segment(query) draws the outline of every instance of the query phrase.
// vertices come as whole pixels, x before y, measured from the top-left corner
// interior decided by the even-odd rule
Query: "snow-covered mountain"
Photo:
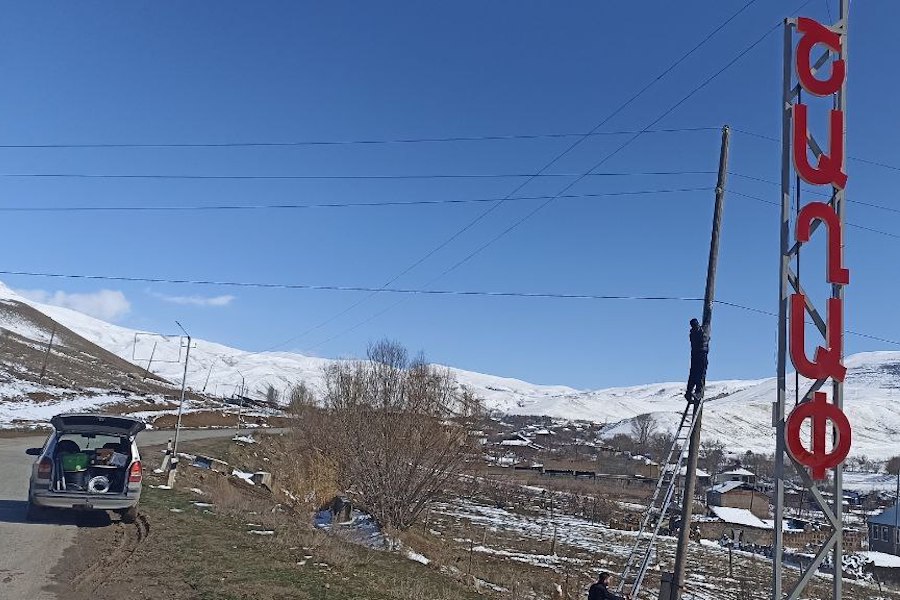
[[[451,368],[459,382],[484,399],[489,408],[512,414],[546,415],[566,419],[580,419],[609,424],[609,433],[630,432],[630,419],[640,414],[652,413],[662,428],[673,428],[684,405],[684,382],[664,383],[597,390],[579,390],[566,386],[543,385]],[[250,395],[262,395],[270,384],[280,392],[301,381],[317,389],[321,386],[323,368],[332,360],[285,352],[252,353],[196,338],[191,349],[187,380],[189,388],[212,395],[231,396],[244,383]],[[854,355],[846,360],[849,371],[845,389],[845,406],[854,429],[853,454],[883,458],[900,452],[900,352],[877,352]],[[770,409],[775,397],[775,379],[709,382],[703,426],[703,437],[719,438],[731,449],[770,452],[775,448]],[[180,383],[184,366],[182,339],[123,328],[69,309],[28,301],[0,283],[0,301],[31,306],[96,345],[143,368],[150,367],[150,371],[174,383]],[[24,333],[33,339],[44,340],[47,331]],[[0,387],[0,405],[4,402]]]

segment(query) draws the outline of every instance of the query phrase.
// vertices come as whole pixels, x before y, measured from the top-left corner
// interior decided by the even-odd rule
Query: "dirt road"
[[[34,458],[25,454],[25,448],[42,445],[45,436],[0,439],[0,598],[14,600],[55,600],[58,596],[42,589],[50,582],[50,573],[62,556],[64,550],[72,544],[78,526],[91,526],[90,520],[80,524],[74,520],[66,519],[56,523],[29,523],[25,521],[28,479]],[[164,444],[172,435],[172,431],[148,431],[139,436],[140,447]],[[180,438],[185,441],[234,435],[234,430],[183,431]],[[144,453],[145,469],[158,467],[159,455]]]

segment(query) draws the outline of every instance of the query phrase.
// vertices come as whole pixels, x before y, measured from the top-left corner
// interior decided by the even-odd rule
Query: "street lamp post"
[[[237,426],[237,436],[240,436],[241,432],[242,418],[242,410],[244,401],[245,379],[244,375],[239,371],[238,372],[241,376],[241,384],[239,396],[240,403],[239,406],[239,410]]]
[[[173,455],[170,463],[169,486],[173,485],[178,462],[178,444],[183,410],[186,393],[186,381],[188,369],[190,348],[191,348],[191,337],[186,331],[180,323],[176,320],[176,324],[180,328],[186,337],[187,341],[187,345],[180,400],[175,430],[173,448]]]

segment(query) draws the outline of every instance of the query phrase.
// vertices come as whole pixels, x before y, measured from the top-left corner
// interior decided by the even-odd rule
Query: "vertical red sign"
[[[851,445],[851,428],[847,417],[837,405],[828,401],[826,392],[818,392],[796,407],[787,419],[785,432],[787,447],[794,459],[811,469],[812,477],[817,480],[825,479],[827,469],[834,468],[846,458]],[[806,355],[805,318],[809,299],[799,291],[791,296],[789,343],[791,360],[798,373],[806,378],[819,381],[830,379],[842,383],[847,371],[843,363],[843,301],[839,294],[828,299],[824,345],[817,346],[812,361]],[[810,185],[829,185],[836,191],[845,189],[848,178],[844,170],[844,114],[842,110],[831,109],[827,115],[828,135],[827,144],[815,145],[816,163],[810,160],[809,106],[799,101],[792,106],[792,159],[797,175]],[[800,36],[795,53],[795,67],[800,87],[810,94],[821,97],[835,95],[843,89],[847,74],[840,34],[810,18],[797,18],[797,30]],[[798,215],[795,236],[799,247],[810,241],[814,223],[823,225],[827,235],[826,281],[836,286],[849,285],[849,272],[842,262],[843,231],[841,219],[832,203],[813,202],[803,206]],[[806,419],[811,419],[811,449],[804,448],[800,429]],[[821,74],[829,71],[825,64],[813,63],[813,51],[827,52],[830,74],[827,79],[820,79]],[[830,451],[826,447],[826,425],[829,420],[838,436]]]

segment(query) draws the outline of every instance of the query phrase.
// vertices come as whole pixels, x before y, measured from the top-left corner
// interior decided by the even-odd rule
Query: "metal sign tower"
[[[842,599],[842,465],[851,445],[851,428],[843,409],[843,382],[847,371],[843,364],[843,312],[844,286],[849,283],[849,272],[843,265],[843,240],[846,176],[846,131],[845,127],[849,0],[841,0],[839,22],[829,26],[804,17],[784,21],[784,68],[782,150],[781,257],[780,264],[777,395],[772,419],[776,434],[775,478],[775,529],[772,600],[799,599],[813,576],[830,554],[834,572],[832,599]],[[812,561],[789,592],[783,579],[785,490],[791,469],[797,473],[802,490],[817,503],[831,528]],[[824,318],[800,282],[799,254],[816,230],[826,243],[826,282],[831,285]],[[798,374],[811,382],[789,414],[787,407],[787,359],[789,355]],[[800,179],[810,185],[831,187],[830,201],[801,203]],[[823,339],[809,360],[806,347],[807,318]],[[812,112],[830,125],[824,145],[811,133]],[[794,232],[791,231],[792,190],[796,192]],[[827,484],[827,470],[833,469],[833,482]],[[825,498],[830,491],[832,502]]]

